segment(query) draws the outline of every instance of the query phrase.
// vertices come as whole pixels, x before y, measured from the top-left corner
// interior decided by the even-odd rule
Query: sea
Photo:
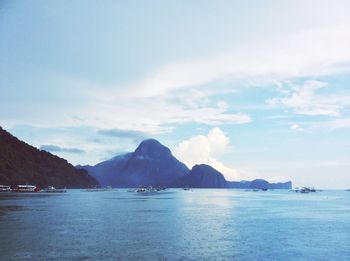
[[[37,193],[28,194],[14,193],[0,193],[0,260],[142,260],[304,260],[350,260],[350,192],[334,190],[305,194],[297,193],[286,190],[252,191],[229,189],[194,189],[186,191],[181,189],[170,189],[160,192],[139,193],[125,189],[114,189],[110,191],[90,192],[82,190],[69,190],[63,194]]]

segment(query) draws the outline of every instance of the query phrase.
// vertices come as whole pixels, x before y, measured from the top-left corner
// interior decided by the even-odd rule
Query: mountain
[[[43,187],[51,185],[56,187],[77,188],[81,188],[100,185],[95,179],[89,176],[85,170],[79,170],[70,164],[65,160],[46,151],[41,151],[34,147],[29,145],[13,136],[9,133],[0,127],[0,184],[12,185],[25,184],[34,184]]]
[[[175,182],[173,186],[176,187],[183,187],[188,186],[194,188],[227,188],[227,182],[222,174],[210,166],[203,164],[195,165],[190,171],[190,172],[177,180]]]
[[[194,188],[229,188],[252,189],[260,189],[264,188],[271,189],[291,189],[293,184],[289,181],[284,183],[270,183],[267,181],[262,179],[258,179],[251,181],[242,181],[238,182],[228,181],[224,178],[223,174],[208,165],[203,164],[199,165],[195,165],[188,174],[180,178],[174,182],[173,187],[183,187],[188,186]]]
[[[118,156],[106,161],[100,163],[94,166],[77,166],[77,168],[82,168],[86,170],[99,181],[102,186],[125,187],[136,187],[140,185],[150,186],[148,185],[160,185],[169,186],[177,179],[187,174],[189,170],[186,165],[176,159],[172,154],[169,148],[166,147],[154,139],[149,139],[140,143],[136,150],[133,152]]]
[[[232,181],[228,181],[228,187],[231,188],[251,189],[260,189],[264,188],[269,189],[292,189],[292,183],[291,181],[280,183],[269,183],[268,181],[261,179],[256,179],[252,181],[242,181],[238,182]]]
[[[140,185],[151,186],[163,185],[170,187],[182,187],[187,186],[195,188],[282,188],[287,189],[291,188],[291,182],[272,184],[264,180],[234,182],[226,181],[223,174],[208,165],[203,164],[195,166],[190,170],[182,163],[174,157],[169,149],[154,139],[149,139],[140,143],[136,150],[133,152],[117,156],[94,166],[76,166],[80,168],[87,170],[89,174],[96,178],[100,182],[101,186],[126,187],[136,187]]]

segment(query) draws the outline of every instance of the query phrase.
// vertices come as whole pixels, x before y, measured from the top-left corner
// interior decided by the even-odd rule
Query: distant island
[[[252,188],[281,189],[291,189],[292,185],[291,181],[283,183],[270,183],[266,180],[258,179],[251,181],[240,181],[234,182],[226,180],[223,174],[208,165],[202,164],[194,166],[191,170],[183,163],[174,157],[169,149],[158,141],[154,139],[149,139],[141,142],[134,152],[116,156],[106,161],[101,162],[94,166],[77,166],[77,168],[86,170],[92,176],[98,180],[101,186],[126,187],[136,187],[140,185],[151,186],[184,187],[186,186],[196,188],[235,188],[248,189]]]
[[[88,165],[84,166],[79,165],[75,167],[63,159],[43,150],[40,150],[19,140],[0,127],[0,184],[12,185],[25,184],[34,184],[43,187],[50,186],[71,188],[102,187],[110,186],[119,188],[138,187],[139,185],[150,186],[182,187],[203,188],[235,188],[248,189],[252,188],[281,189],[291,189],[293,184],[289,181],[284,183],[270,183],[266,180],[258,179],[251,181],[227,181],[223,174],[208,165],[202,164],[193,166],[191,170],[183,163],[174,157],[169,149],[158,141],[154,139],[148,139],[141,142],[134,152],[119,155],[93,166]]]
[[[76,168],[65,160],[48,152],[40,150],[21,141],[0,127],[0,184],[8,185],[29,184],[34,184],[40,187],[45,187],[50,186],[72,188],[84,188],[88,187],[99,186],[98,181],[92,177],[84,170]]]

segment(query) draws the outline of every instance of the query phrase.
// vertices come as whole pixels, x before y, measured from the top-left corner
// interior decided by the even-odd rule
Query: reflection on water
[[[63,194],[24,194],[0,193],[0,260],[138,260],[255,260],[350,260],[350,198],[350,194],[342,191],[327,191],[305,195],[286,191],[253,192],[238,190],[216,190],[196,189],[191,191],[169,190],[158,193],[145,194],[120,189],[112,191],[90,193],[77,190],[71,190]]]

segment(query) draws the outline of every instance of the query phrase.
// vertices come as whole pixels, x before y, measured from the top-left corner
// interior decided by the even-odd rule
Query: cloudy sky
[[[197,163],[207,163],[222,171],[228,180],[265,178],[271,181],[293,180],[295,186],[310,185],[325,188],[344,188],[350,185],[350,1],[267,1],[155,1],[4,1],[0,2],[0,125],[24,141],[63,157],[73,164],[95,164],[118,154],[133,150],[141,140],[152,137],[169,147],[177,157],[190,167]]]

